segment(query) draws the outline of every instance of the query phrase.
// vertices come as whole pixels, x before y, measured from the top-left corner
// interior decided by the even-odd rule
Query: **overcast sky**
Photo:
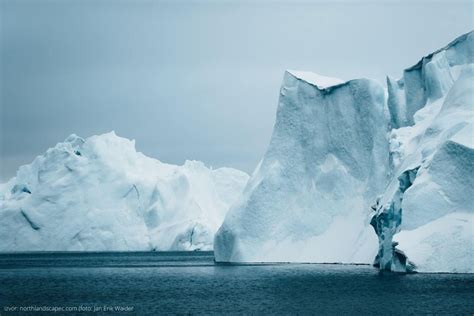
[[[182,164],[185,159],[201,160],[214,167],[231,166],[251,172],[265,151],[271,135],[282,77],[285,69],[307,70],[344,79],[368,77],[384,81],[385,73],[399,78],[403,69],[417,62],[420,58],[473,28],[473,2],[393,1],[350,1],[326,2],[262,1],[258,2],[220,1],[43,1],[1,0],[1,17],[0,182],[14,176],[19,165],[31,162],[34,158],[72,133],[85,137],[114,130],[120,136],[136,139],[137,149],[148,155],[169,163]]]

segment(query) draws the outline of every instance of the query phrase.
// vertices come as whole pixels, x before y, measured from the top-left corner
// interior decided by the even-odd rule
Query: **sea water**
[[[405,274],[383,273],[368,265],[308,264],[273,264],[219,265],[214,263],[212,252],[109,252],[105,253],[38,253],[0,254],[0,315],[23,313],[32,315],[49,314],[139,315],[182,314],[348,314],[461,314],[472,315],[474,311],[474,275],[464,274]]]

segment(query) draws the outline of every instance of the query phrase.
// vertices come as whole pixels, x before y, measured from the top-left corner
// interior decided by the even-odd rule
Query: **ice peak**
[[[67,143],[69,143],[74,147],[78,146],[84,143],[85,141],[83,138],[73,133],[66,138],[64,142]]]
[[[108,139],[112,140],[113,139],[119,140],[120,139],[127,139],[122,137],[121,137],[116,134],[114,130],[107,132],[102,134],[96,135],[93,137]]]
[[[111,131],[106,133],[90,137],[91,140],[94,140],[94,142],[100,142],[106,144],[110,146],[124,146],[133,148],[134,151],[135,149],[135,141],[134,139],[130,139],[119,136],[114,132],[116,131]]]
[[[192,169],[207,169],[206,165],[201,161],[193,160],[186,160],[183,165],[183,167],[186,167]]]
[[[325,89],[334,86],[339,85],[344,83],[344,81],[340,79],[331,77],[324,76],[311,72],[306,71],[286,70],[286,72],[298,79],[308,82],[308,83],[316,86],[320,89]]]
[[[470,50],[470,53],[465,54],[465,57],[472,59],[467,62],[472,62],[473,54],[472,42],[474,39],[474,31],[470,31],[458,37],[445,46],[425,56],[421,59],[414,65],[405,69],[405,71],[410,71],[415,70],[421,68],[426,61],[430,61],[434,56],[441,52],[446,51],[460,44],[467,43],[467,49]]]

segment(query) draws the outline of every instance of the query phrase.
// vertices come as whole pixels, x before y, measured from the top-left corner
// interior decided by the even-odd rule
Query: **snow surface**
[[[288,73],[297,78],[305,81],[311,84],[316,86],[320,89],[326,89],[336,85],[342,84],[345,82],[340,79],[324,76],[311,72],[305,71],[287,70]]]
[[[73,251],[150,250],[212,250],[213,235],[221,223],[229,206],[237,199],[248,179],[248,175],[243,172],[229,168],[209,169],[200,161],[187,161],[181,166],[166,164],[135,151],[135,142],[117,136],[113,132],[85,139],[72,135],[34,160],[31,164],[20,167],[16,177],[3,186],[0,192],[0,251],[46,251],[50,250]]]
[[[289,71],[285,75],[281,90],[275,126],[270,144],[261,162],[251,177],[242,196],[230,209],[215,238],[214,248],[217,262],[328,262],[373,263],[383,269],[395,271],[444,272],[473,272],[473,239],[474,187],[473,118],[474,104],[473,35],[472,31],[460,37],[445,47],[425,57],[416,65],[405,70],[401,80],[387,79],[388,100],[384,98],[383,88],[375,82],[365,79],[352,80],[344,83],[309,73]],[[375,235],[368,223],[375,227]]]

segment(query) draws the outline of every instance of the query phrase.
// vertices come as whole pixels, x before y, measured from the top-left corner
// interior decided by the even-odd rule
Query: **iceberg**
[[[386,89],[373,80],[363,79],[343,81],[305,72],[288,71],[284,76],[272,138],[263,158],[252,175],[242,195],[230,209],[216,235],[214,245],[216,261],[229,262],[261,262],[372,263],[381,269],[402,272],[474,272],[474,220],[474,151],[473,31],[461,36],[443,48],[425,57],[415,65],[405,70],[401,80],[388,79]]]
[[[390,138],[390,153],[393,163],[393,179],[374,207],[376,211],[372,223],[379,238],[379,251],[374,264],[384,270],[398,271],[439,272],[474,272],[474,228],[473,224],[474,208],[474,77],[473,31],[460,37],[442,49],[425,57],[418,63],[404,72],[404,76],[416,70],[418,81],[412,78],[409,85],[396,92],[405,98],[400,98],[402,107],[419,109],[412,115],[408,117],[407,122],[414,121],[411,125],[393,129]],[[414,99],[415,91],[418,91],[419,97]],[[418,87],[409,89],[410,85]]]
[[[387,171],[389,167],[388,114],[385,104],[383,87],[373,80],[359,79],[344,82],[339,80],[304,72],[286,71],[281,89],[276,121],[270,144],[262,160],[252,176],[241,198],[230,210],[215,239],[215,261],[248,262],[349,262],[366,263],[371,262],[377,251],[377,239],[370,226],[370,215],[367,211],[376,196],[377,189],[388,182]]]
[[[227,168],[210,169],[199,161],[187,161],[181,166],[167,164],[148,157],[136,151],[134,141],[119,137],[113,132],[84,139],[73,134],[34,160],[31,164],[20,167],[15,178],[0,186],[0,252],[27,251],[102,251],[177,250],[212,250],[214,234],[222,222],[229,206],[238,198],[248,179],[248,174],[235,169]]]

